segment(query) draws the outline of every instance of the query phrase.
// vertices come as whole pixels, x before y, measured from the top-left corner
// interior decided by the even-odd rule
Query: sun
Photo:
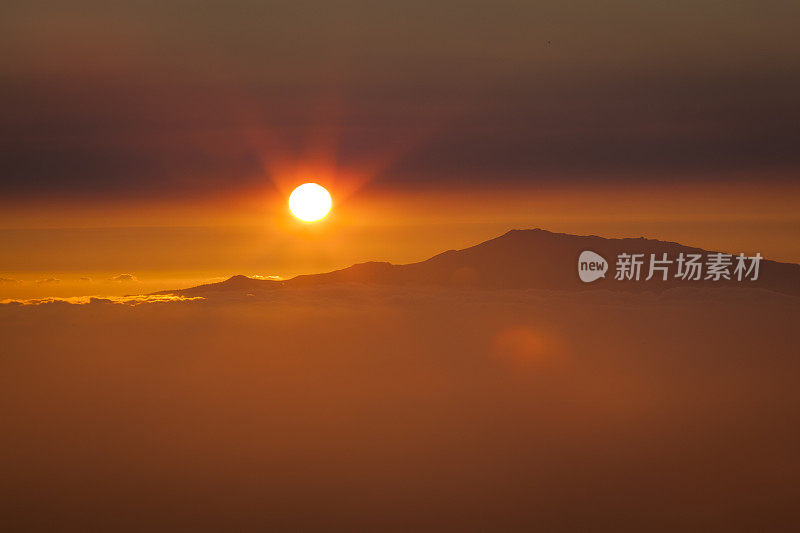
[[[313,222],[318,221],[325,217],[331,209],[332,201],[330,194],[325,188],[315,183],[304,183],[293,190],[289,198],[289,208],[293,215],[304,222]]]

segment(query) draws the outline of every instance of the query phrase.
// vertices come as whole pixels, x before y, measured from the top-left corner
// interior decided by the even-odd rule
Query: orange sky
[[[421,260],[447,249],[468,247],[513,229],[539,227],[553,231],[614,237],[643,236],[730,252],[759,252],[773,260],[800,262],[800,216],[796,208],[800,199],[800,187],[788,184],[702,184],[545,188],[524,187],[496,189],[477,188],[410,192],[371,189],[349,190],[330,183],[335,205],[330,215],[320,223],[304,224],[289,215],[285,190],[270,186],[225,197],[148,202],[56,202],[6,206],[0,217],[0,236],[2,244],[0,297],[76,296],[90,294],[120,295],[186,286],[237,274],[290,277],[297,274],[325,271],[371,260],[401,263]],[[136,279],[113,280],[121,274],[132,274]]]
[[[415,262],[447,249],[467,247],[516,228],[538,228],[580,234],[653,237],[716,250],[762,254],[776,260],[799,262],[800,133],[797,8],[784,2],[737,3],[543,2],[295,2],[72,2],[10,0],[0,20],[0,46],[5,52],[0,68],[0,265],[0,297],[131,293],[185,286],[240,273],[284,276],[328,270],[367,260]],[[286,200],[293,187],[314,180],[330,189],[335,203],[331,215],[317,226],[302,225],[287,213]]]

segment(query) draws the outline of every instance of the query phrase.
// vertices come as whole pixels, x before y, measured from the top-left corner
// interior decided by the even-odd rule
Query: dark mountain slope
[[[711,252],[675,243],[641,238],[608,239],[596,236],[581,236],[554,233],[539,229],[527,230],[513,230],[499,237],[462,250],[451,250],[417,263],[398,265],[382,262],[370,262],[327,273],[300,276],[284,281],[257,280],[237,275],[223,282],[171,292],[187,295],[201,295],[224,291],[260,291],[294,287],[309,287],[340,283],[469,287],[481,288],[578,290],[601,289],[636,291],[660,291],[677,286],[759,288],[800,296],[800,265],[762,260],[758,281],[710,280],[688,281],[674,278],[675,265],[671,265],[670,276],[666,281],[658,274],[646,282],[650,253],[659,258],[666,252],[668,259],[675,260],[679,254],[699,253],[704,255]],[[577,273],[578,256],[585,250],[596,252],[608,260],[609,268],[605,278],[591,283],[581,283]],[[640,280],[622,281],[614,279],[617,257],[619,253],[646,254]]]

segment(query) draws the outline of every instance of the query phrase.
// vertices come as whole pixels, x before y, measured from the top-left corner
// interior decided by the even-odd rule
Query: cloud
[[[110,278],[111,281],[120,282],[134,282],[138,281],[137,277],[131,274],[120,274]]]
[[[79,281],[84,282],[91,282],[92,280],[92,278],[88,277],[81,277],[80,276]]]
[[[129,50],[139,31],[133,20],[119,27],[131,40],[119,45],[107,38],[108,26],[90,17],[76,40],[68,23],[48,33],[29,21],[9,22],[28,57],[18,54],[16,67],[5,66],[4,98],[13,102],[3,119],[12,127],[31,133],[4,140],[3,170],[10,177],[0,182],[0,192],[36,197],[47,192],[68,195],[182,195],[190,178],[194,194],[257,187],[263,176],[261,147],[254,147],[249,132],[252,114],[269,114],[271,135],[291,146],[292,136],[282,140],[278,132],[306,129],[308,105],[337,82],[310,65],[324,65],[323,54],[304,54],[319,47],[341,46],[333,56],[355,60],[360,67],[340,99],[349,105],[337,139],[342,163],[359,167],[378,153],[406,145],[414,147],[381,178],[381,184],[461,184],[466,178],[480,183],[606,180],[611,177],[668,182],[677,171],[709,180],[711,176],[750,176],[745,167],[792,174],[800,165],[795,97],[799,81],[787,46],[797,47],[781,19],[754,28],[744,10],[717,27],[705,26],[716,38],[690,28],[677,40],[660,17],[622,18],[618,12],[600,9],[597,2],[580,1],[591,16],[577,18],[553,6],[557,16],[531,17],[525,2],[500,14],[492,25],[477,17],[459,19],[457,35],[486,35],[487,28],[516,27],[522,21],[533,26],[507,40],[462,39],[446,32],[425,32],[426,40],[407,43],[369,32],[351,42],[369,42],[372,46],[350,49],[351,38],[328,43],[328,32],[312,32],[301,56],[305,68],[296,68],[298,57],[265,70],[255,50],[291,42],[292,30],[265,31],[265,26],[250,27],[251,21],[223,25],[238,30],[220,50],[219,58],[236,57],[232,65],[222,61],[214,66],[253,73],[244,86],[252,113],[242,114],[238,85],[189,66],[208,62],[204,49],[188,46],[176,36],[198,31],[204,24],[182,26],[180,32],[165,32],[164,50],[188,69],[182,83],[164,83],[162,57],[145,44],[133,65],[125,61],[126,53],[113,54],[114,61],[77,51],[70,45],[79,41],[96,50]],[[542,34],[552,33],[555,19],[571,44],[556,39],[544,50]],[[109,65],[120,82],[111,87],[99,82]],[[90,76],[64,76],[73,68],[100,69]],[[148,16],[169,26],[176,22],[156,9]],[[62,59],[54,62],[53,42],[65,42]],[[380,21],[393,20],[387,7],[374,10]],[[316,127],[330,126],[325,113],[315,114]],[[305,30],[309,21],[302,17],[287,22]],[[393,61],[404,52],[422,61]],[[220,16],[239,21],[237,8]],[[728,69],[732,57],[742,61],[738,69]],[[685,6],[685,24],[692,20],[691,9]],[[187,42],[204,42],[202,31]],[[479,48],[474,44],[490,41],[493,45]],[[436,133],[417,137],[415,130]]]
[[[56,278],[52,278],[41,279],[36,281],[36,284],[40,285],[47,284],[57,284],[61,282],[61,280]]]
[[[4,285],[15,284],[20,283],[20,281],[15,279],[0,277],[0,285]]]
[[[264,280],[272,280],[279,281],[283,279],[285,279],[280,276],[276,275],[250,275],[252,276],[248,276],[253,279]]]
[[[16,305],[35,306],[52,304],[57,305],[69,304],[80,305],[90,304],[94,305],[113,304],[121,304],[133,306],[142,304],[204,300],[204,297],[187,297],[175,295],[137,295],[133,296],[110,296],[101,298],[90,296],[84,296],[60,298],[51,297],[47,298],[17,299],[8,299],[0,300],[0,305]]]
[[[782,465],[797,465],[795,436],[785,429],[797,421],[800,393],[797,389],[798,306],[736,289],[740,303],[706,301],[702,295],[667,305],[654,295],[544,291],[480,290],[352,286],[274,291],[243,301],[204,301],[130,306],[49,304],[38,307],[0,307],[0,374],[10,386],[3,387],[3,451],[4,481],[16,487],[17,523],[60,519],[64,530],[74,525],[61,513],[77,499],[101,502],[108,513],[124,514],[132,501],[175,502],[177,493],[192,495],[203,508],[202,520],[215,526],[235,515],[260,520],[250,530],[281,529],[274,524],[298,522],[296,508],[342,510],[333,518],[302,520],[304,531],[363,530],[363,499],[375,504],[370,523],[391,525],[400,516],[411,526],[430,522],[429,508],[453,530],[470,530],[476,514],[490,508],[497,531],[534,530],[538,524],[558,524],[570,512],[578,529],[612,529],[623,515],[669,516],[677,498],[652,498],[654,477],[669,495],[684,494],[700,483],[723,511],[757,479],[770,501],[789,502],[795,487]],[[283,502],[273,513],[241,513],[266,494],[282,494]],[[712,523],[704,507],[676,519],[674,529],[689,529],[693,522]],[[163,518],[163,505],[144,505],[133,528]],[[213,500],[225,484],[237,484],[236,497]],[[742,466],[741,457],[759,457],[767,446],[769,458]],[[631,497],[619,498],[608,486],[630,490]],[[725,450],[710,465],[709,450]],[[426,499],[422,512],[407,503]],[[543,502],[534,509],[520,503],[533,499]],[[32,518],[22,515],[30,507],[42,511]],[[757,437],[731,439],[732,433]],[[207,460],[213,452],[226,460]],[[57,446],[55,456],[41,452]],[[71,528],[87,530],[86,521]]]

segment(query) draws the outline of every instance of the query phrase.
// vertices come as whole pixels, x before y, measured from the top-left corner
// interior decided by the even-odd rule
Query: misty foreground
[[[673,289],[660,294],[436,289],[355,286],[347,284],[204,300],[128,305],[104,303],[0,306],[2,438],[0,456],[3,531],[573,531],[778,530],[800,525],[796,506],[800,476],[798,452],[800,309],[797,298],[756,290]]]

